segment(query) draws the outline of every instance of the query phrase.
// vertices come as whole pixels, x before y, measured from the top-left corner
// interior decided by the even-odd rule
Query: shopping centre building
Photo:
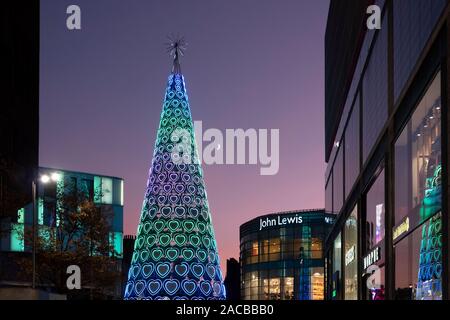
[[[241,299],[248,300],[324,300],[324,267],[323,242],[333,223],[334,215],[328,215],[322,210],[295,211],[275,213],[258,217],[243,224],[240,228],[241,295]]]
[[[352,300],[358,299],[373,300],[391,299],[412,300],[437,300],[449,298],[449,220],[448,207],[449,179],[449,93],[449,3],[445,0],[393,0],[379,1],[353,0],[347,1],[331,0],[326,33],[325,127],[326,183],[326,212],[336,214],[336,221],[325,245],[326,257],[326,298]],[[367,28],[367,7],[374,4],[381,8],[381,29]]]

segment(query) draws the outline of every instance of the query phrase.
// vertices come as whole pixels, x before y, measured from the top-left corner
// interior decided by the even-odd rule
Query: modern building
[[[227,259],[226,265],[227,267],[226,272],[226,276],[224,282],[225,287],[226,291],[227,300],[232,301],[236,301],[240,300],[240,266],[239,261],[233,258],[229,258],[231,259]]]
[[[36,214],[38,230],[38,236],[45,237],[47,233],[59,230],[61,216],[60,211],[62,199],[67,192],[82,192],[99,207],[107,219],[109,226],[109,241],[114,253],[114,257],[117,261],[117,268],[120,272],[123,252],[122,242],[123,236],[123,191],[124,181],[120,178],[64,170],[45,168],[40,168],[37,176],[49,178],[37,180],[36,205]],[[32,238],[26,235],[31,232],[33,223],[33,205],[30,203],[16,212],[15,218],[3,219],[2,224],[8,232],[4,232],[0,238],[0,267],[4,272],[0,280],[0,287],[30,286],[31,279],[23,278],[17,264],[17,258],[31,258],[33,243]],[[120,279],[109,298],[121,298],[122,294]],[[50,177],[58,177],[53,181]],[[36,284],[41,287],[46,284]]]
[[[323,243],[334,221],[334,215],[325,213],[324,209],[316,210],[294,211],[274,213],[258,217],[247,222],[240,226],[240,253],[241,275],[241,299],[246,300],[324,300],[324,278],[325,268],[323,250]]]
[[[344,1],[331,0],[325,39],[325,75],[325,152],[328,165],[326,172],[326,211],[337,215],[336,222],[326,242],[327,278],[326,295],[327,299],[368,300],[397,299],[420,300],[449,299],[449,215],[448,211],[449,147],[449,96],[448,92],[449,74],[449,2],[445,0],[381,0],[377,1],[355,0]],[[369,5],[374,4],[381,9],[380,29],[369,29],[366,22],[370,15],[366,13]]]

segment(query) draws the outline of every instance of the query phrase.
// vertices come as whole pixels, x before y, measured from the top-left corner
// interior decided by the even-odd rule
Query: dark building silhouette
[[[122,270],[122,293],[126,292],[125,291],[126,284],[128,280],[128,274],[131,263],[136,237],[135,235],[125,235],[123,239],[123,249]]]
[[[31,202],[32,181],[36,173],[38,165],[39,119],[39,0],[21,0],[17,1],[5,1],[0,11],[1,33],[0,50],[3,56],[0,60],[0,84],[1,88],[0,107],[0,222],[10,222],[16,219],[18,210]],[[3,271],[15,267],[8,258],[6,254],[0,253],[0,280],[3,280]],[[9,224],[0,223],[0,242],[9,230],[5,230]]]
[[[1,51],[3,57],[0,61],[0,76],[2,89],[0,113],[0,218],[13,214],[31,200],[31,183],[38,166],[39,120],[39,0],[31,1],[8,1],[2,4],[0,12],[1,28]]]
[[[227,259],[227,265],[226,263],[227,268],[226,275],[224,283],[226,290],[227,296],[227,300],[235,301],[240,300],[240,265],[238,261],[233,258],[229,258],[231,259]]]

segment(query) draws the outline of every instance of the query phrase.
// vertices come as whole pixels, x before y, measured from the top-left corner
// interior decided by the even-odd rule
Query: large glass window
[[[359,162],[360,162],[359,154],[360,149],[359,138],[359,114],[360,116],[359,107],[359,94],[358,96],[350,117],[349,122],[346,129],[345,136],[345,197],[347,197],[353,186],[356,179],[359,174],[360,166]]]
[[[388,107],[387,82],[388,78],[387,57],[388,52],[387,47],[387,31],[388,31],[386,14],[382,23],[382,27],[376,39],[367,69],[364,75],[363,84],[363,107],[363,121],[362,125],[363,129],[363,161],[366,160],[380,134],[380,133],[386,122],[388,114]]]
[[[395,226],[405,224],[406,220],[410,230],[433,215],[441,210],[442,195],[441,184],[441,91],[440,83],[441,78],[440,72],[435,78],[423,97],[414,113],[395,144]],[[399,236],[399,232],[394,233],[394,237]]]
[[[344,295],[345,300],[358,300],[358,281],[357,254],[358,250],[357,241],[357,208],[356,206],[346,221],[344,229],[344,238],[345,266],[344,273],[345,279],[344,283],[345,287],[344,291],[345,297]]]
[[[375,247],[378,243],[384,239],[385,233],[385,194],[384,190],[385,184],[384,170],[382,170],[380,174],[375,181],[367,194],[366,201],[366,223],[365,227],[366,231],[366,249],[367,251]]]
[[[395,283],[396,293],[395,298],[399,300],[442,300],[442,294],[442,230],[441,214],[437,214],[405,238],[395,245]]]

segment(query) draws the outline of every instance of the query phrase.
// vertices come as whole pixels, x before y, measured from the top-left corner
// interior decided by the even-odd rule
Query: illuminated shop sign
[[[346,266],[353,262],[355,260],[356,252],[355,253],[357,247],[353,246],[346,252],[345,257],[345,264]]]
[[[266,227],[285,226],[283,225],[299,224],[303,223],[303,219],[302,216],[294,215],[296,216],[290,217],[277,216],[276,218],[261,218],[260,221],[260,231]]]
[[[371,265],[377,262],[381,259],[381,251],[380,247],[376,247],[366,255],[363,259],[363,268],[364,270],[368,268]]]
[[[395,240],[403,234],[409,231],[410,225],[408,216],[401,224],[394,228],[393,235],[393,240]]]

